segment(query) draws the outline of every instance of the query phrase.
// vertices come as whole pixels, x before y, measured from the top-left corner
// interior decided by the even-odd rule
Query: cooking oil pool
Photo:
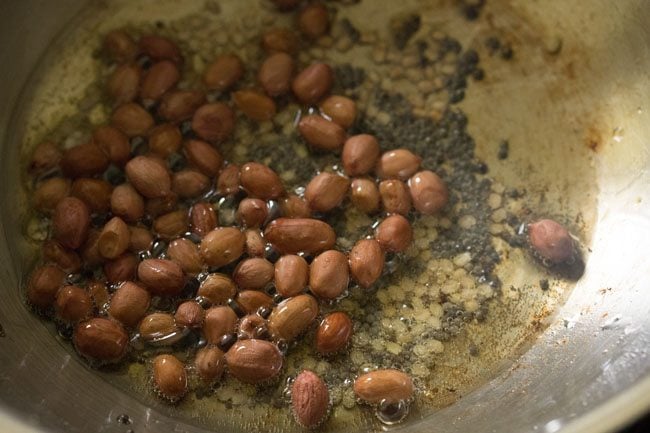
[[[521,96],[501,92],[504,80],[520,80],[521,69],[548,70],[533,28],[519,27],[517,36],[481,20],[470,20],[456,2],[404,0],[398,4],[371,1],[331,3],[335,16],[329,36],[305,45],[298,58],[301,66],[317,60],[332,64],[336,72],[335,92],[356,100],[361,115],[351,132],[376,134],[383,148],[407,147],[423,157],[423,166],[441,174],[451,189],[450,206],[441,216],[414,216],[414,243],[405,254],[388,258],[387,271],[370,293],[353,286],[342,300],[322,307],[322,312],[345,310],[355,321],[355,333],[347,353],[327,359],[315,355],[310,334],[289,350],[281,380],[257,389],[228,378],[211,390],[200,386],[175,406],[168,406],[151,392],[149,359],[156,353],[173,351],[181,360],[188,357],[197,341],[187,339],[172,347],[149,347],[132,361],[108,373],[111,382],[126,392],[136,393],[143,401],[185,421],[214,430],[239,429],[250,431],[300,431],[289,415],[283,381],[308,368],[318,373],[329,385],[333,411],[322,431],[349,431],[375,429],[407,419],[417,419],[449,405],[507,368],[545,324],[571,288],[572,282],[554,278],[527,251],[522,227],[536,216],[552,216],[564,223],[587,244],[595,206],[591,193],[593,173],[587,158],[566,156],[584,151],[576,142],[550,155],[542,137],[536,137],[522,126],[505,122],[511,110],[518,110]],[[292,15],[276,13],[266,1],[255,1],[255,9],[240,1],[146,1],[136,3],[120,1],[86,10],[52,48],[36,74],[22,114],[24,154],[46,137],[69,147],[86,140],[93,128],[107,122],[111,111],[101,89],[109,72],[99,53],[103,33],[121,27],[136,35],[155,31],[179,42],[186,58],[181,88],[197,88],[204,67],[219,53],[236,52],[248,66],[261,63],[260,34],[269,27],[293,26]],[[297,135],[295,121],[302,108],[286,100],[273,121],[256,124],[240,119],[232,139],[220,149],[234,163],[256,160],[275,168],[288,188],[298,191],[319,170],[338,167],[335,156],[313,155]],[[358,404],[351,389],[354,377],[373,368],[401,368],[414,378],[418,391],[414,402],[369,409]],[[346,251],[376,223],[347,205],[326,218],[338,233],[337,246]],[[48,227],[26,211],[25,236],[35,241],[43,238]],[[485,7],[507,23],[510,11],[498,3]],[[565,175],[552,169],[559,159],[570,166]],[[23,257],[35,257],[36,243],[22,249]],[[243,86],[254,85],[254,67],[244,78]],[[508,153],[499,152],[499,143],[508,138]],[[29,197],[32,186],[26,182],[24,194]],[[563,134],[561,126],[547,134]]]

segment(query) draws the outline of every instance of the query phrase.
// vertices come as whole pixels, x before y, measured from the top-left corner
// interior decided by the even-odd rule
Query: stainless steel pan
[[[650,408],[650,305],[647,252],[650,241],[649,153],[650,49],[650,8],[645,0],[545,0],[494,0],[486,11],[495,11],[488,25],[510,33],[521,56],[515,67],[495,69],[495,79],[462,104],[471,119],[470,130],[479,144],[478,152],[495,170],[495,177],[513,186],[536,188],[549,184],[548,197],[566,208],[582,207],[590,222],[584,240],[589,250],[586,272],[566,301],[546,322],[550,324],[509,367],[452,405],[422,419],[412,419],[400,427],[405,432],[613,432]],[[0,305],[0,431],[124,432],[130,427],[114,422],[119,413],[130,413],[136,432],[204,431],[175,417],[164,405],[143,401],[113,385],[113,373],[91,371],[54,338],[48,328],[24,307],[20,293],[22,234],[19,209],[24,203],[19,187],[19,145],[15,131],[21,127],[13,115],[21,92],[34,77],[29,75],[52,41],[84,6],[84,0],[0,2],[0,124],[2,152],[0,267],[2,301]],[[508,165],[499,166],[493,151],[483,146],[505,134],[511,137],[512,155]],[[377,6],[395,9],[410,4],[426,6],[425,0]],[[173,2],[161,2],[158,13],[174,12]],[[526,272],[512,273],[512,282],[526,283]],[[562,52],[557,57],[547,53],[557,48],[560,39]],[[109,27],[109,23],[97,23],[97,29]],[[547,49],[546,55],[531,51]]]

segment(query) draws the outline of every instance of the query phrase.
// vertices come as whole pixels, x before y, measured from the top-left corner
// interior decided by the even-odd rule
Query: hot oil
[[[419,390],[407,419],[415,419],[446,407],[506,369],[546,324],[573,284],[553,277],[527,252],[522,227],[536,216],[552,216],[563,222],[586,243],[594,215],[593,174],[588,154],[561,120],[561,110],[516,122],[527,102],[549,99],[541,85],[523,87],[531,77],[544,76],[554,70],[539,45],[540,35],[498,3],[481,12],[491,20],[468,21],[454,2],[409,0],[396,5],[365,1],[355,5],[339,5],[331,37],[300,54],[300,64],[319,59],[337,65],[338,89],[357,100],[361,116],[353,131],[376,134],[384,148],[409,147],[424,157],[423,166],[443,174],[453,192],[448,213],[433,217],[414,216],[414,245],[403,255],[388,258],[387,271],[371,292],[353,286],[341,301],[322,307],[323,312],[345,310],[355,320],[355,336],[346,353],[327,359],[314,355],[311,333],[291,349],[280,379],[256,389],[228,378],[212,390],[191,393],[176,406],[167,406],[152,394],[148,355],[105,374],[112,383],[175,416],[214,429],[233,427],[256,431],[299,431],[289,414],[283,390],[285,381],[307,367],[321,375],[330,387],[333,414],[322,429],[328,431],[380,428],[373,410],[357,405],[351,388],[354,377],[369,369],[395,367],[412,374]],[[234,51],[250,69],[245,79],[251,85],[262,55],[258,45],[260,30],[272,26],[292,26],[291,15],[276,15],[264,1],[251,8],[240,2],[161,2],[118,3],[106,8],[86,11],[43,62],[28,110],[24,113],[26,150],[47,136],[70,146],[85,141],[93,127],[107,122],[110,111],[101,91],[108,70],[99,53],[102,33],[121,26],[135,34],[154,31],[178,40],[186,58],[183,88],[198,85],[201,70],[219,53]],[[234,138],[220,148],[229,160],[239,163],[257,159],[277,170],[288,188],[300,188],[320,169],[338,170],[335,156],[311,154],[295,133],[295,120],[302,108],[284,100],[274,121],[256,125],[240,118]],[[349,249],[356,240],[371,233],[374,220],[347,207],[326,218],[336,228],[339,248]],[[446,112],[451,93],[460,89],[436,80],[456,73],[460,58],[471,48],[477,51],[486,79],[478,81],[468,75],[464,100]],[[414,16],[419,16],[419,28],[402,50],[394,48],[396,27],[413,25]],[[490,52],[484,41],[493,35],[514,46],[514,59]],[[510,155],[504,161],[498,158],[499,142],[509,139]],[[27,224],[26,232],[35,239],[42,230],[36,218]],[[440,52],[442,58],[422,69],[418,51],[431,60]],[[183,361],[192,350],[176,345],[176,353]],[[501,30],[516,21],[517,34]],[[384,422],[391,421],[391,409],[384,412]]]

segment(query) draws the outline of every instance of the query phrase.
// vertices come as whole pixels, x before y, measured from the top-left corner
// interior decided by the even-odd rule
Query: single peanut
[[[209,346],[200,349],[196,354],[194,365],[197,372],[203,381],[206,382],[211,383],[219,379],[222,375],[226,365],[223,352],[218,348],[213,346]]]
[[[101,232],[98,241],[98,246],[100,254],[107,259],[114,259],[123,253],[128,249],[130,238],[130,233],[127,225],[120,217],[114,217],[106,223]]]
[[[192,119],[192,128],[199,137],[205,140],[213,142],[221,142],[228,138],[232,133],[234,129],[235,119],[233,112],[227,105],[219,102],[215,103],[210,103],[203,105],[196,110]]]
[[[374,284],[382,274],[385,263],[385,255],[378,241],[371,239],[362,239],[357,242],[349,253],[349,262],[350,272],[354,280],[363,288],[367,288]]]
[[[273,339],[278,340],[284,340],[289,343],[305,332],[314,321],[319,311],[318,304],[315,298],[309,295],[304,294],[284,300],[274,308],[268,319],[268,329]]]
[[[341,150],[346,139],[346,135],[345,130],[335,123],[326,119],[319,115],[307,115],[302,118],[298,124],[298,128],[303,138],[313,147],[318,150],[325,151],[330,151],[337,152]]]
[[[316,332],[315,341],[316,350],[323,355],[329,355],[340,352],[347,347],[351,338],[353,330],[353,323],[349,316],[344,312],[334,312],[327,315],[321,322]]]
[[[166,158],[180,149],[182,141],[182,136],[178,127],[174,125],[165,123],[157,126],[152,129],[149,134],[148,147],[152,153],[162,158]]]
[[[82,201],[74,197],[66,197],[61,200],[56,207],[52,219],[53,238],[57,240],[64,246],[72,249],[76,249],[83,245],[86,240],[90,223],[90,213],[86,204]]]
[[[266,31],[262,37],[262,46],[268,53],[282,52],[290,54],[296,54],[299,49],[300,41],[296,34],[291,30],[283,28],[277,28]]]
[[[271,120],[276,115],[276,106],[274,101],[266,95],[253,90],[241,90],[233,93],[233,100],[238,109],[242,111],[246,116],[255,121],[260,122]]]
[[[200,244],[200,252],[205,264],[211,267],[222,267],[235,261],[243,254],[245,243],[245,238],[243,234],[239,229],[231,227],[218,228],[205,235]]]
[[[127,333],[124,329],[118,322],[104,318],[93,318],[76,325],[73,335],[73,342],[78,352],[85,357],[106,362],[116,362],[122,359],[126,352],[128,345],[129,338]]]
[[[247,339],[254,339],[258,338],[263,339],[267,335],[268,331],[266,324],[266,320],[257,314],[248,314],[240,320],[238,327],[237,334],[238,339],[242,340]]]
[[[104,310],[109,301],[109,293],[105,283],[95,280],[91,280],[88,284],[87,290],[90,294],[92,299],[95,306],[98,310]]]
[[[282,254],[294,254],[299,252],[316,253],[329,249],[334,245],[336,239],[336,235],[333,229],[326,223],[315,219],[303,218],[279,218],[268,224],[264,233],[264,237],[268,241]]]
[[[548,219],[543,219],[528,225],[528,232],[530,244],[536,253],[545,259],[555,264],[566,262],[574,256],[575,250],[574,242],[568,230],[556,221]]]
[[[170,191],[167,195],[155,198],[150,198],[145,201],[145,213],[151,217],[156,218],[164,214],[170,213],[176,209],[178,204],[178,197],[175,193],[170,190]]]
[[[185,169],[174,173],[172,177],[172,191],[177,194],[181,198],[187,199],[190,198],[194,198],[200,195],[208,189],[210,185],[210,179],[202,173],[198,171],[190,169]]]
[[[84,319],[91,315],[93,306],[91,298],[87,291],[79,287],[72,285],[61,287],[56,295],[55,308],[57,318],[66,322],[73,323]]]
[[[216,306],[208,309],[205,313],[205,317],[202,330],[206,339],[209,344],[217,344],[223,335],[229,334],[235,332],[237,323],[237,316],[233,310],[227,306]]]
[[[416,209],[423,214],[434,214],[440,211],[447,205],[449,198],[449,192],[445,184],[440,177],[431,171],[425,170],[415,174],[408,182],[413,203]]]
[[[380,223],[376,230],[376,239],[384,250],[388,252],[404,252],[411,244],[413,236],[412,229],[408,221],[402,215],[396,214],[388,217]]]
[[[206,102],[205,94],[197,90],[175,90],[165,94],[162,98],[158,110],[158,114],[164,119],[171,122],[178,123],[191,118],[195,111]]]
[[[121,167],[130,159],[131,148],[129,142],[128,137],[118,129],[108,125],[101,126],[94,130],[92,137],[92,143],[101,148],[108,157],[109,161]]]
[[[138,326],[138,332],[143,339],[148,342],[154,342],[167,339],[171,336],[178,333],[179,329],[176,325],[174,317],[168,313],[155,312],[147,315],[141,321]]]
[[[312,105],[316,104],[325,96],[329,93],[333,83],[334,77],[333,70],[329,65],[322,63],[314,63],[299,73],[292,83],[292,90],[294,94],[302,104]]]
[[[28,281],[26,290],[27,294],[27,298],[30,304],[37,308],[44,309],[52,306],[55,301],[57,293],[64,283],[66,275],[61,269],[51,264],[48,264],[35,269],[32,273]]]
[[[356,178],[351,181],[350,195],[350,199],[354,206],[366,214],[370,214],[374,213],[379,209],[380,197],[379,191],[374,181],[367,178]]]
[[[178,264],[170,260],[154,259],[145,259],[138,265],[137,274],[140,280],[152,294],[160,296],[174,296],[180,294],[184,286],[184,277],[182,269]]]
[[[321,113],[330,118],[335,123],[341,126],[342,128],[347,129],[351,127],[356,119],[357,113],[356,103],[348,97],[336,95],[332,95],[324,100],[320,105]]]
[[[138,104],[131,102],[119,106],[113,113],[111,117],[111,124],[129,137],[144,136],[155,124],[153,117],[143,107]]]
[[[206,68],[203,77],[203,81],[208,88],[213,90],[224,91],[232,87],[242,76],[244,72],[244,66],[239,57],[234,54],[227,54],[220,56]]]
[[[74,146],[64,152],[59,164],[64,175],[68,177],[91,177],[103,173],[109,165],[109,161],[107,155],[97,146],[91,143]]]
[[[284,297],[290,297],[295,296],[303,292],[308,283],[309,277],[309,266],[305,259],[297,255],[284,255],[275,263],[274,272],[274,282],[278,293]]]
[[[185,238],[177,238],[170,243],[167,250],[167,254],[170,259],[171,260],[179,264],[185,274],[195,275],[202,271],[203,264],[197,245]]]
[[[294,194],[290,194],[285,197],[280,198],[279,203],[281,211],[282,216],[289,218],[307,218],[311,217],[311,210],[307,202],[302,198]]]
[[[313,372],[308,370],[303,370],[295,379],[291,387],[291,406],[294,417],[297,423],[301,426],[310,429],[314,429],[323,423],[329,413],[330,400],[328,388],[323,380]]]
[[[83,262],[88,266],[93,267],[101,264],[105,261],[99,252],[98,246],[98,242],[100,231],[92,228],[88,230],[87,239],[79,251]]]
[[[188,140],[184,145],[184,153],[189,163],[195,167],[200,171],[207,176],[214,177],[218,175],[223,163],[223,158],[216,148],[201,140]]]
[[[284,188],[280,179],[276,172],[267,166],[256,162],[249,162],[242,166],[240,172],[240,181],[243,188],[250,197],[266,200],[275,199],[281,196],[284,192]]]
[[[381,403],[397,403],[401,401],[405,402],[411,400],[414,392],[414,386],[410,377],[406,374],[398,370],[389,369],[377,370],[362,375],[355,380],[354,385],[354,390],[356,397],[370,404],[375,405]]]
[[[79,256],[75,251],[65,247],[55,240],[48,240],[43,243],[42,249],[44,261],[54,262],[61,269],[68,273],[76,273],[80,271],[82,266],[81,258]]]
[[[241,290],[245,290],[249,289],[254,290],[260,290],[265,288],[267,284],[273,280],[274,272],[274,268],[273,264],[263,258],[250,258],[244,260],[238,264],[233,273],[233,279],[237,285]]]
[[[379,188],[379,192],[384,210],[389,213],[395,213],[403,215],[408,215],[412,205],[409,189],[404,182],[395,179],[380,181]]]
[[[161,98],[163,94],[175,86],[180,79],[180,73],[176,65],[171,61],[167,60],[163,60],[152,65],[143,78],[139,93],[142,100],[151,100],[155,101]]]
[[[398,179],[404,181],[416,173],[420,165],[422,158],[414,154],[408,150],[403,148],[389,151],[382,154],[377,163],[375,170],[378,177],[382,179]]]
[[[107,84],[107,93],[117,106],[125,103],[132,102],[137,96],[141,78],[141,68],[136,64],[122,64],[115,69],[108,79]]]
[[[151,297],[148,291],[133,282],[127,281],[120,285],[111,298],[108,311],[109,315],[120,322],[125,326],[131,328],[136,326],[145,315],[150,305]]]
[[[36,146],[32,152],[31,160],[28,169],[30,173],[35,174],[43,173],[57,166],[62,156],[62,153],[59,147],[54,143],[50,141],[44,141]]]
[[[237,295],[235,299],[236,302],[242,310],[247,314],[255,314],[261,307],[270,308],[273,306],[273,299],[267,294],[261,291],[255,290],[242,290]]]
[[[328,250],[317,256],[310,265],[309,283],[310,291],[320,298],[328,300],[336,299],[347,289],[349,281],[349,273],[347,257],[341,252],[334,250]]]
[[[136,255],[130,253],[126,253],[112,260],[105,262],[103,268],[106,279],[111,283],[116,283],[135,280],[139,261]]]
[[[221,171],[217,180],[217,190],[219,194],[224,195],[233,195],[238,193],[240,188],[240,167],[234,164],[230,164]]]
[[[190,225],[192,232],[201,237],[203,237],[218,226],[218,219],[217,214],[212,205],[206,202],[198,202],[191,207],[190,214]]]
[[[245,198],[239,204],[236,216],[238,223],[244,227],[260,227],[265,221],[268,215],[267,205],[265,201],[259,199]]]
[[[170,212],[160,216],[155,219],[153,225],[154,231],[162,238],[168,240],[178,237],[185,233],[188,229],[188,219],[187,210],[181,209],[179,210]]]
[[[54,177],[45,180],[38,185],[33,193],[32,202],[35,209],[45,214],[49,214],[53,212],[57,206],[63,199],[69,195],[71,187],[71,183],[70,180],[58,177]]]
[[[236,286],[230,277],[224,274],[212,273],[201,283],[196,296],[206,298],[212,305],[223,305],[230,299],[234,298],[236,293]]]
[[[122,218],[126,221],[133,222],[141,219],[144,215],[144,201],[142,197],[130,184],[127,183],[116,186],[113,190],[110,199],[111,213]]]
[[[113,187],[110,183],[102,179],[86,178],[77,178],[72,184],[70,195],[71,195],[80,199],[88,206],[91,213],[106,213],[110,207],[110,199]]]
[[[322,3],[314,2],[316,3],[311,3],[301,10],[298,17],[298,26],[303,35],[311,39],[315,39],[327,33],[329,26],[329,14],[326,7]]]
[[[259,82],[269,96],[274,97],[280,96],[289,92],[291,88],[291,81],[295,72],[295,63],[292,57],[288,54],[284,52],[277,52],[269,56],[262,64],[257,77]]]
[[[105,36],[104,43],[104,48],[110,57],[117,63],[123,63],[132,60],[136,57],[138,50],[137,46],[128,34],[120,30],[115,30],[110,32]]]
[[[151,245],[153,241],[153,236],[149,230],[142,227],[129,227],[130,237],[129,250],[133,252],[138,252],[150,249]]]
[[[158,393],[164,398],[174,402],[180,399],[186,394],[188,385],[187,376],[183,363],[174,356],[167,354],[162,354],[155,357],[153,361],[153,384]]]
[[[264,340],[254,339],[249,339],[236,342],[228,351],[225,355],[229,373],[234,377],[242,382],[250,384],[256,384],[271,380],[280,373],[283,363],[283,358],[282,354],[275,344]]]
[[[126,176],[133,187],[146,198],[158,198],[168,196],[171,192],[171,178],[168,171],[154,158],[145,156],[137,156],[129,161],[125,167]]]
[[[201,305],[195,301],[186,301],[178,306],[174,316],[176,324],[179,326],[193,328],[199,328],[202,326],[205,316],[205,312]]]
[[[326,172],[322,172],[313,178],[306,187],[305,192],[305,198],[311,209],[317,212],[328,212],[341,204],[348,190],[350,183],[349,178],[335,174]]]
[[[169,60],[179,65],[183,60],[180,50],[174,42],[164,37],[156,35],[145,35],[140,38],[139,45],[140,50],[149,56],[154,61]]]
[[[380,154],[380,147],[375,137],[368,134],[360,134],[349,137],[344,144],[341,157],[345,173],[350,176],[359,176],[368,174],[376,165]]]
[[[246,254],[250,257],[265,257],[265,242],[259,229],[247,229],[244,231],[245,239],[245,250]]]

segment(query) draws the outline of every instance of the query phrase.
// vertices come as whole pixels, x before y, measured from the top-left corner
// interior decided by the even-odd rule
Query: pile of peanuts
[[[34,210],[51,220],[50,236],[42,245],[42,263],[32,272],[26,287],[27,301],[34,309],[73,329],[72,340],[79,354],[97,364],[120,362],[139,347],[134,339],[153,346],[171,347],[193,332],[203,341],[193,357],[184,361],[171,354],[160,354],[152,360],[152,383],[157,394],[173,403],[189,392],[188,371],[210,386],[218,382],[225,373],[249,385],[268,383],[279,376],[288,348],[318,321],[313,347],[326,358],[342,354],[353,333],[353,319],[341,311],[319,317],[319,303],[331,304],[344,297],[351,283],[368,290],[383,274],[386,253],[402,253],[411,245],[413,233],[407,216],[414,211],[434,215],[446,206],[449,196],[446,185],[435,173],[421,168],[421,157],[403,148],[382,152],[376,138],[367,134],[348,136],[347,132],[358,114],[354,100],[330,93],[335,78],[331,66],[316,62],[297,72],[294,35],[277,31],[264,34],[262,44],[268,54],[257,74],[259,88],[232,90],[245,72],[243,62],[234,54],[222,54],[203,72],[204,89],[179,90],[183,61],[181,51],[171,39],[145,34],[137,42],[120,30],[107,34],[104,47],[114,66],[105,88],[114,106],[110,124],[95,129],[89,142],[65,149],[49,140],[35,147],[28,169],[37,181],[33,195]],[[301,116],[297,130],[314,152],[340,152],[342,171],[321,171],[306,186],[302,197],[286,190],[274,169],[254,161],[239,166],[225,161],[217,146],[231,137],[239,113],[256,123],[274,118],[278,97],[293,97],[313,114]],[[395,369],[371,371],[357,378],[353,387],[358,398],[371,405],[399,403],[413,399],[414,386],[408,375]],[[304,371],[292,382],[291,407],[298,424],[311,428],[324,422],[330,406],[326,385],[314,372]],[[358,240],[349,252],[336,250],[336,231],[319,218],[342,205],[347,196],[361,212],[383,216],[372,237]],[[299,11],[298,26],[306,38],[316,38],[328,30],[328,10],[319,3],[311,3]],[[238,201],[235,226],[220,225],[216,202],[226,197]],[[219,91],[233,102],[207,102],[206,92]],[[174,169],[170,157],[181,152],[187,161],[186,168]],[[119,182],[109,182],[106,175],[109,170],[124,172]],[[299,1],[274,1],[282,10],[294,8]],[[156,308],[163,300],[174,307],[174,312]]]

